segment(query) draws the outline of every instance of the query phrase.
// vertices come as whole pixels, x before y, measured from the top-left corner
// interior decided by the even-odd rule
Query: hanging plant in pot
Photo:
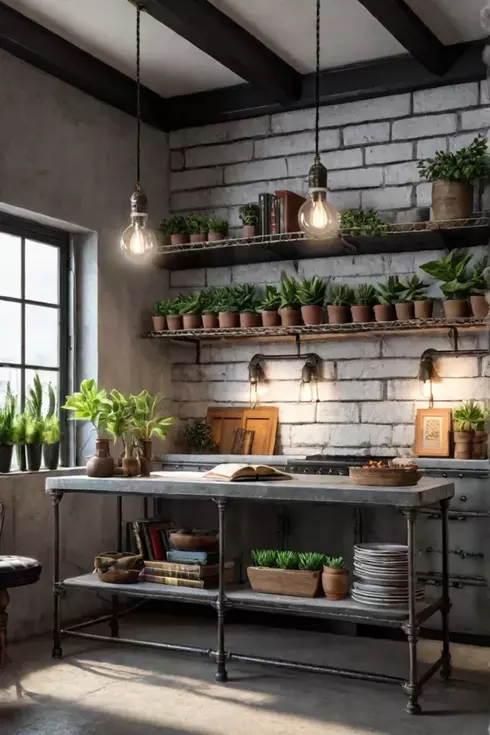
[[[352,321],[358,323],[368,323],[373,321],[373,307],[377,302],[377,294],[374,286],[367,284],[360,284],[355,291],[354,296],[354,302],[351,307]]]
[[[471,271],[470,301],[473,316],[483,318],[488,316],[489,306],[485,296],[490,290],[490,259],[487,254],[478,261],[474,265]]]
[[[200,296],[202,315],[202,325],[204,329],[213,329],[218,328],[219,324],[218,317],[219,300],[220,296],[220,290],[214,287],[211,287],[201,292]]]
[[[348,595],[349,589],[349,581],[348,570],[346,569],[343,557],[325,557],[325,561],[323,569],[322,580],[322,584],[325,595],[327,599],[335,601],[343,599]]]
[[[234,286],[228,286],[221,289],[217,303],[219,323],[219,328],[237,328],[239,325],[239,304]]]
[[[180,299],[180,314],[182,315],[183,323],[183,328],[187,330],[198,329],[202,327],[200,294],[189,294]]]
[[[140,470],[142,475],[150,475],[152,464],[152,438],[156,437],[163,441],[167,438],[169,429],[174,422],[174,418],[164,416],[161,412],[163,397],[158,394],[153,394],[145,390],[137,395],[130,397],[132,408],[132,425],[140,462]]]
[[[166,306],[167,314],[167,327],[169,331],[174,331],[183,329],[183,321],[181,313],[182,296],[180,296],[175,298],[168,301]]]
[[[0,474],[2,474],[10,472],[12,459],[15,434],[15,428],[14,424],[15,420],[16,400],[11,391],[10,384],[8,382],[2,408],[0,408]]]
[[[406,302],[413,302],[413,316],[417,319],[429,319],[432,317],[433,309],[433,301],[427,295],[428,285],[421,281],[415,273],[414,275],[406,279],[406,290],[403,296]],[[401,318],[396,312],[399,319]]]
[[[293,277],[288,277],[283,274],[281,279],[280,296],[280,308],[278,312],[281,319],[281,325],[285,327],[296,326],[301,325],[301,317],[300,304],[298,296],[298,292],[299,282]]]
[[[384,283],[380,283],[376,287],[378,303],[374,307],[375,321],[379,322],[390,321],[394,321],[396,316],[395,305],[399,300],[404,290],[404,287],[398,276],[389,276]]]
[[[186,218],[187,230],[190,235],[190,243],[202,243],[207,240],[208,226],[208,220],[204,217],[196,215],[190,215]]]
[[[351,305],[353,304],[355,297],[353,290],[348,285],[336,284],[331,287],[328,299],[327,311],[329,323],[334,324],[343,324],[350,321],[351,313]]]
[[[255,286],[251,284],[241,284],[234,287],[238,310],[240,327],[245,328],[251,328],[259,326],[260,318],[257,312],[258,300]]]
[[[487,156],[488,144],[486,138],[479,136],[468,146],[454,152],[437,151],[434,158],[427,159],[418,163],[419,172],[428,182],[432,182],[432,207],[433,219],[437,221],[444,221],[458,219],[466,219],[471,216],[473,208],[473,182],[485,177],[489,170],[489,164]]]
[[[33,382],[33,386],[28,390],[27,409],[26,442],[27,466],[29,471],[39,471],[42,459],[42,449],[44,430],[44,421],[42,413],[43,399],[43,391],[41,381],[38,374],[36,372]]]
[[[258,305],[258,309],[261,315],[262,321],[262,325],[265,327],[275,327],[280,325],[280,317],[278,313],[281,303],[281,296],[277,287],[273,285],[266,284],[263,298]]]
[[[43,433],[43,454],[44,464],[47,469],[52,470],[57,469],[59,464],[60,442],[60,426],[56,408],[56,396],[53,387],[49,383],[48,390],[48,412],[44,420]]]
[[[324,555],[315,553],[299,553],[291,551],[280,551],[264,549],[253,549],[251,553],[253,566],[247,568],[248,579],[253,590],[260,593],[286,595],[313,598],[319,594],[321,570],[324,562]]]
[[[26,448],[26,439],[28,414],[25,412],[16,415],[14,423],[14,438],[17,461],[18,469],[20,471],[27,471]]]
[[[228,221],[217,218],[211,217],[207,219],[208,235],[208,241],[220,241],[226,238],[228,231]]]
[[[460,408],[454,410],[453,414],[454,428],[454,448],[455,446],[454,457],[457,459],[471,459],[472,455],[472,447],[474,428],[478,424],[481,419],[481,407],[473,400],[465,402]]]
[[[298,285],[297,292],[298,298],[301,305],[301,312],[303,321],[305,325],[319,325],[324,323],[324,306],[326,295],[327,282],[324,279],[314,275],[312,279],[305,279]]]
[[[241,206],[239,209],[239,216],[243,225],[243,238],[254,238],[258,233],[258,226],[260,215],[260,208],[258,204],[252,203]]]
[[[467,277],[465,270],[468,263],[471,258],[471,254],[464,251],[455,249],[442,258],[437,260],[428,262],[420,266],[422,270],[443,283],[440,287],[444,296],[443,307],[446,318],[460,318],[468,316],[468,298],[472,283],[471,279]]]
[[[162,224],[164,228],[170,235],[171,244],[176,246],[185,244],[189,242],[189,236],[187,222],[186,218],[181,215],[172,215],[164,220]]]

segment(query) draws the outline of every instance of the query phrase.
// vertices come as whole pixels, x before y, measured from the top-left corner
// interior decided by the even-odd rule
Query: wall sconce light
[[[263,355],[257,354],[252,357],[248,367],[249,393],[249,399],[251,407],[255,408],[260,401],[259,391],[260,383],[264,383],[266,379],[264,370]]]
[[[298,402],[319,402],[318,383],[320,375],[320,358],[315,354],[313,353],[308,355],[302,370],[299,391]]]
[[[271,355],[256,354],[252,357],[248,366],[249,397],[251,407],[255,408],[260,401],[260,395],[264,393],[264,387],[267,382],[264,369],[265,361],[291,360],[305,360],[301,373],[298,402],[312,401],[319,402],[318,387],[318,381],[321,376],[321,358],[315,353],[310,353],[306,355],[277,354]]]
[[[434,400],[433,395],[433,381],[438,380],[439,378],[433,362],[434,356],[437,351],[433,349],[425,350],[421,357],[418,374],[419,386],[421,396],[429,400],[429,407],[432,408]]]

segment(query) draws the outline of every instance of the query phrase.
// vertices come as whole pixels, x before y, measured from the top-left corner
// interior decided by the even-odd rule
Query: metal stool
[[[13,555],[0,555],[0,669],[10,660],[7,653],[7,627],[8,615],[6,611],[9,603],[9,594],[8,589],[35,583],[39,580],[42,571],[42,567],[37,560]],[[5,505],[0,501],[0,541],[1,539],[5,516]]]

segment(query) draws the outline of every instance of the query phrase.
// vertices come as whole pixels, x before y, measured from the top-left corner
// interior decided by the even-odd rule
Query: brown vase
[[[169,331],[181,330],[183,327],[182,315],[167,315],[167,327]]]
[[[224,239],[225,239],[225,237],[224,233],[211,231],[208,234],[208,241],[220,241]]]
[[[131,477],[135,477],[139,474],[140,470],[140,463],[137,457],[130,457],[124,456],[122,460],[122,469],[125,476]]]
[[[343,599],[348,595],[349,587],[349,581],[348,570],[341,568],[335,568],[324,566],[322,576],[322,583],[324,592],[327,599],[335,601]]]
[[[192,329],[198,329],[202,328],[202,324],[201,315],[196,313],[192,313],[188,314],[183,314],[183,328],[187,330]]]
[[[149,476],[151,472],[152,468],[152,441],[150,440],[138,439],[138,453],[140,465],[140,474],[143,476]]]
[[[88,460],[86,467],[87,475],[90,477],[110,477],[114,475],[114,462],[109,450],[109,440],[104,438],[96,438],[96,454]]]
[[[189,237],[188,233],[173,233],[175,234],[171,234],[171,244],[174,245],[181,245],[185,244],[189,242]]]
[[[454,459],[471,459],[472,453],[473,432],[458,432],[454,431]]]
[[[470,298],[471,308],[473,316],[481,318],[488,316],[489,305],[486,300],[485,296],[479,295],[472,295]]]
[[[469,305],[467,300],[463,299],[449,299],[443,301],[444,314],[446,318],[463,318],[468,316],[468,310]]]
[[[211,329],[218,328],[219,325],[218,316],[217,314],[209,313],[203,313],[202,317],[203,329]]]
[[[219,312],[219,328],[239,328],[239,316],[238,312]]]
[[[414,304],[414,315],[416,319],[428,319],[432,318],[433,310],[433,302],[430,298],[425,300],[415,301]]]
[[[265,327],[272,327],[279,326],[281,322],[279,314],[277,311],[261,311],[262,325]]]
[[[289,327],[301,325],[301,313],[299,309],[286,308],[282,308],[278,310],[281,321],[281,325],[284,327]]]
[[[153,325],[153,331],[157,332],[165,330],[167,325],[166,322],[166,316],[154,316],[152,317]]]
[[[413,302],[401,302],[394,305],[397,319],[401,321],[412,320],[414,317],[414,306]]]
[[[254,225],[244,225],[243,230],[243,237],[246,238],[252,238],[256,236],[256,226]]]
[[[379,304],[374,306],[375,321],[379,322],[394,321],[396,314],[394,307],[390,304]]]
[[[301,313],[303,321],[305,325],[319,325],[324,323],[324,312],[322,307],[318,305],[303,305],[301,308]]]
[[[351,311],[352,321],[358,323],[368,323],[373,321],[373,315],[372,308],[368,306],[362,305],[351,305]]]
[[[448,181],[434,181],[432,185],[432,206],[433,220],[438,221],[442,221],[458,219],[466,219],[472,216],[473,204],[473,186],[470,182]]]
[[[351,312],[350,307],[342,306],[328,305],[327,308],[328,315],[328,319],[329,323],[334,324],[342,324],[350,322]]]
[[[206,240],[206,233],[201,232],[199,233],[191,233],[190,236],[190,242],[193,243],[198,243],[205,242]]]
[[[239,323],[241,328],[251,328],[259,326],[260,317],[257,313],[253,312],[240,312],[239,317]]]

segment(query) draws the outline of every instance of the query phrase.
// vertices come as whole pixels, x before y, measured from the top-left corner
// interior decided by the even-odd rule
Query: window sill
[[[85,471],[85,467],[61,467],[56,470],[48,470],[43,468],[37,471],[13,471],[4,474],[0,474],[0,483],[3,481],[10,481],[17,482],[27,477],[31,477],[35,475],[38,475],[44,478],[52,476],[75,475],[83,474]]]

